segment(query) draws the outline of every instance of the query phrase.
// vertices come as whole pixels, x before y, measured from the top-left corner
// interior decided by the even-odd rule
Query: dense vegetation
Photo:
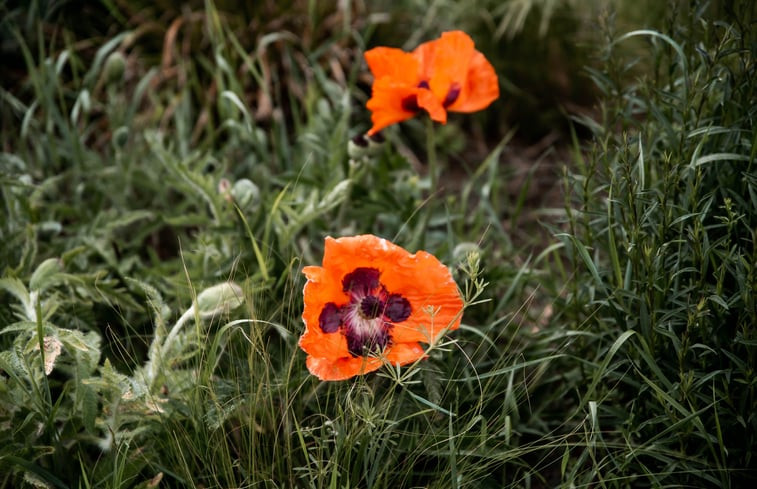
[[[757,226],[755,8],[753,1],[634,2],[502,1],[304,2],[152,2],[89,2],[1,3],[0,183],[0,487],[114,488],[119,487],[748,487],[757,481],[757,303]],[[303,266],[320,263],[325,236],[365,234],[380,235],[412,251],[425,248],[451,268],[467,303],[463,323],[417,365],[336,382],[321,382],[308,373],[301,349]],[[450,29],[466,30],[500,75],[501,98],[483,112],[453,115],[445,126],[418,117],[391,127],[365,149],[353,141],[369,128],[370,77],[361,55],[378,44],[409,49]]]

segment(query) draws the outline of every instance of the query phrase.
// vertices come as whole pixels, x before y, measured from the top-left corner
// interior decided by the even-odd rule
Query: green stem
[[[41,306],[41,302],[39,298],[38,292],[33,290],[30,295],[32,303],[32,307],[34,307],[34,319],[36,323],[36,328],[38,344],[40,349],[41,366],[42,372],[45,374],[42,376],[44,391],[44,404],[46,408],[52,408],[52,397],[46,370],[45,369],[45,346],[44,341],[45,335],[43,321],[43,316]],[[34,376],[30,374],[30,379],[34,382]],[[53,422],[49,418],[48,421]]]
[[[435,132],[434,123],[430,118],[426,118],[426,147],[427,166],[430,184],[425,211],[411,241],[411,247],[416,248],[421,248],[425,247],[425,238],[434,209],[434,202],[433,193],[437,190],[439,171],[435,143]]]
[[[348,164],[348,171],[347,178],[349,182],[349,186],[347,190],[347,194],[348,196],[340,206],[335,223],[338,223],[339,229],[344,229],[345,227],[344,219],[348,208],[352,203],[349,197],[355,182],[359,177],[366,163],[358,161],[359,162],[353,164],[352,159]]]
[[[428,170],[430,178],[430,193],[432,193],[436,190],[438,182],[438,165],[435,144],[435,129],[433,120],[430,118],[426,118],[426,135],[427,157]]]
[[[179,319],[174,325],[171,330],[164,339],[157,336],[153,339],[153,344],[150,349],[152,355],[146,366],[146,383],[149,390],[152,390],[153,384],[157,377],[159,372],[163,366],[164,355],[165,356],[183,326],[188,320],[194,316],[195,311],[195,307],[191,306]],[[162,346],[160,343],[162,339]]]

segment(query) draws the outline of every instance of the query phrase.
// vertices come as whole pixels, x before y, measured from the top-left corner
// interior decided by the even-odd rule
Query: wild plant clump
[[[603,53],[604,67],[591,75],[607,100],[601,121],[586,121],[595,136],[566,182],[572,199],[567,207],[569,232],[558,235],[572,253],[572,263],[580,272],[567,288],[564,311],[597,335],[583,345],[587,354],[603,360],[589,375],[590,389],[581,395],[582,404],[597,400],[601,425],[616,427],[609,433],[603,432],[603,460],[611,464],[610,473],[637,479],[644,473],[652,483],[701,486],[737,487],[754,480],[755,414],[755,340],[757,275],[755,271],[757,216],[757,185],[754,162],[755,75],[754,38],[748,26],[754,14],[753,7],[735,5],[736,11],[703,4],[699,10],[677,12],[666,32],[638,30],[615,37]],[[630,81],[638,56],[624,56],[618,49],[633,41],[643,41],[651,71]]]

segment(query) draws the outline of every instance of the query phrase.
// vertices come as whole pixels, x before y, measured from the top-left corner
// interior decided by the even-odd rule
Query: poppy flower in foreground
[[[446,331],[458,328],[462,315],[463,301],[449,270],[434,256],[424,251],[413,254],[386,240],[371,235],[337,238],[326,237],[322,266],[307,266],[302,270],[307,279],[304,289],[304,312],[305,331],[298,343],[308,355],[306,362],[310,372],[322,380],[341,380],[376,370],[385,362],[402,365],[414,362],[424,356],[424,349],[420,343],[433,343]]]
[[[373,48],[364,54],[367,63],[374,77],[371,99],[367,103],[367,107],[372,113],[373,126],[367,133],[371,135],[390,125],[413,117],[422,109],[428,113],[432,120],[446,124],[447,111],[460,112],[474,112],[484,108],[499,97],[499,85],[494,69],[481,52],[474,49],[474,41],[463,31],[444,32],[439,39],[424,43],[409,53],[396,48],[382,47]]]

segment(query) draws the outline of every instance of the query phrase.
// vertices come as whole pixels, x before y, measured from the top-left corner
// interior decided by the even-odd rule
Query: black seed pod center
[[[377,317],[383,313],[384,306],[383,302],[377,296],[370,295],[361,300],[360,306],[361,312],[364,318],[369,319],[373,319]]]

